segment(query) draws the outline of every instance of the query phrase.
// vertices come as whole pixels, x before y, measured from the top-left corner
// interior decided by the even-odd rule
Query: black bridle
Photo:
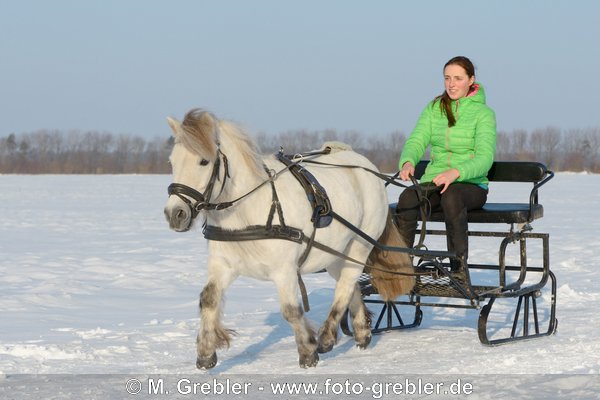
[[[212,195],[216,182],[220,180],[220,174],[221,158],[223,159],[224,171],[221,187],[219,194],[223,191],[227,178],[230,177],[228,163],[226,155],[221,151],[219,146],[217,146],[217,156],[207,185],[204,194],[193,188],[183,184],[177,183],[173,183],[168,186],[168,194],[177,196],[189,206],[192,216],[192,220],[198,215],[201,210],[217,210],[229,207],[231,202],[215,203],[210,203]]]
[[[272,172],[263,164],[264,169],[269,177],[248,192],[233,200],[215,203],[210,202],[214,188],[216,182],[220,180],[219,174],[220,170],[221,158],[222,158],[225,171],[223,176],[223,180],[219,194],[223,192],[226,180],[230,176],[227,157],[220,149],[220,145],[217,142],[217,158],[214,163],[212,172],[204,193],[202,193],[191,187],[180,183],[173,183],[168,186],[168,194],[177,196],[189,206],[192,216],[191,220],[195,219],[201,210],[222,210],[231,207],[236,203],[249,196],[267,184],[272,184],[278,176],[287,171],[293,166],[306,160],[301,157],[288,164],[282,169],[277,172]]]

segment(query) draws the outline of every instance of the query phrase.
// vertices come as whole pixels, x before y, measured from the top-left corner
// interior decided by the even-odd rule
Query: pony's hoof
[[[320,342],[317,349],[318,353],[322,353],[321,354],[329,352],[333,349],[334,345],[334,342],[326,343],[324,343]]]
[[[300,367],[305,368],[315,367],[318,364],[319,358],[318,354],[319,353],[315,352],[311,354],[306,356],[301,356],[299,362]]]
[[[357,339],[356,344],[356,345],[358,348],[362,350],[366,349],[369,345],[371,341],[372,337],[371,335],[368,336],[359,341]]]
[[[217,363],[217,356],[215,351],[210,357],[206,358],[202,358],[198,357],[196,363],[196,367],[199,369],[210,369],[214,367]]]

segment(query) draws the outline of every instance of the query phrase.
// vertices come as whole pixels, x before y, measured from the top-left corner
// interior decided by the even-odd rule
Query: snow
[[[555,336],[497,347],[482,347],[476,334],[478,311],[440,308],[424,308],[424,319],[420,328],[375,335],[368,350],[355,349],[353,340],[342,335],[333,352],[322,355],[318,367],[307,370],[298,367],[295,343],[290,326],[281,318],[275,288],[271,283],[239,278],[227,292],[223,323],[237,332],[230,349],[219,351],[219,362],[211,372],[195,369],[195,342],[198,319],[198,296],[205,280],[206,243],[199,230],[180,234],[170,231],[162,213],[170,175],[81,176],[77,175],[2,175],[0,183],[0,397],[9,398],[55,398],[126,398],[125,384],[129,379],[139,379],[147,396],[148,377],[220,383],[229,378],[255,385],[271,380],[325,383],[329,377],[340,382],[404,382],[407,378],[432,382],[470,382],[473,386],[472,398],[490,399],[504,394],[518,398],[597,398],[600,387],[600,315],[596,309],[600,298],[600,237],[600,175],[560,173],[541,190],[540,201],[545,206],[545,217],[534,223],[534,232],[550,232],[551,265],[558,279],[558,330]],[[325,318],[332,298],[333,282],[326,273],[305,277],[311,308],[307,316],[317,328]],[[493,183],[489,201],[526,201],[529,186]],[[497,258],[497,242],[473,242],[470,258]],[[247,393],[245,398],[270,398],[266,390]],[[358,398],[376,398],[373,385]],[[539,306],[547,305],[548,293],[544,293]],[[332,398],[316,394],[305,398]],[[400,192],[390,188],[391,199]],[[424,392],[410,398],[427,398]],[[443,242],[431,242],[443,248]]]

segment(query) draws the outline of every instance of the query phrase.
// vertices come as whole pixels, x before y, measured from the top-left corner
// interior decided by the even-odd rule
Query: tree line
[[[171,173],[168,159],[173,143],[172,137],[148,140],[138,136],[94,131],[61,131],[39,130],[34,132],[21,134],[10,134],[0,139],[0,173],[5,174],[156,174]],[[530,131],[520,130],[510,132],[498,131],[496,160],[526,160],[543,162],[553,171],[600,172],[600,128],[591,128],[562,130],[554,126]],[[287,155],[320,148],[325,141],[341,141],[350,144],[353,149],[369,158],[382,172],[393,172],[397,170],[397,161],[407,136],[401,130],[384,135],[364,135],[357,131],[338,131],[332,129],[320,131],[290,130],[273,135],[262,133],[256,134],[254,138],[264,153],[277,152],[281,147]]]

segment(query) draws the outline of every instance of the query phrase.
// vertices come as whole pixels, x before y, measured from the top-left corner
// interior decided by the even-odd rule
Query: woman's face
[[[474,83],[475,77],[469,77],[462,66],[454,64],[452,64],[445,67],[444,71],[445,89],[451,99],[456,100],[466,96],[467,95],[472,84]]]

